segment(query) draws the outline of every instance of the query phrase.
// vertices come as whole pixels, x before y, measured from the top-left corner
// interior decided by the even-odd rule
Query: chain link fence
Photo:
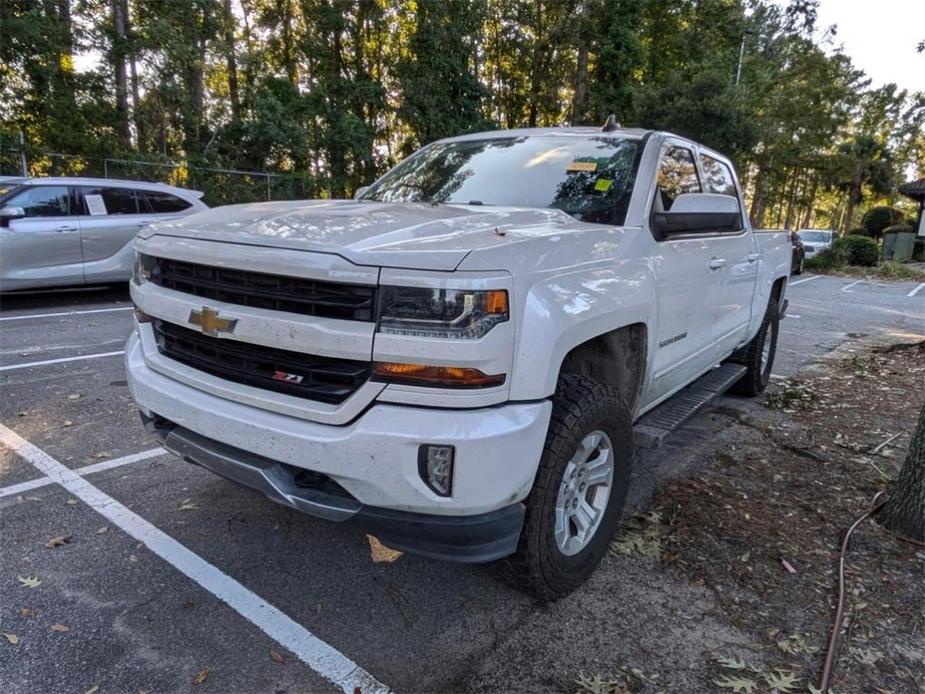
[[[320,192],[314,177],[307,173],[277,173],[208,167],[176,162],[166,158],[148,157],[119,158],[78,155],[47,151],[31,147],[26,143],[8,137],[0,139],[0,176],[76,176],[161,182],[185,188],[202,191],[204,201],[211,206],[259,201],[316,198]]]

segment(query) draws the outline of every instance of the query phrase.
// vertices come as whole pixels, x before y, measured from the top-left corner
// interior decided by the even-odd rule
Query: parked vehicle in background
[[[473,134],[432,143],[395,167],[353,200],[292,201],[229,206],[147,228],[138,236],[136,274],[130,286],[137,320],[125,352],[129,385],[148,429],[176,454],[297,510],[329,520],[355,523],[394,548],[463,563],[505,560],[502,571],[514,585],[544,600],[561,596],[581,584],[600,562],[618,525],[630,483],[634,436],[660,437],[728,387],[748,396],[763,391],[771,374],[791,263],[791,244],[786,232],[752,234],[732,163],[719,153],[669,133],[619,129],[610,122],[603,128],[530,129]]]
[[[806,229],[797,230],[797,232],[803,244],[805,257],[810,258],[820,251],[831,246],[834,240],[837,236],[836,232],[832,230]]]
[[[799,234],[795,232],[791,231],[790,236],[793,249],[792,252],[791,275],[803,275],[806,252],[804,244]]]
[[[8,176],[0,176],[0,197],[28,179],[26,177]]]
[[[19,179],[7,190],[0,189],[0,291],[4,291],[125,281],[131,278],[133,259],[133,240],[138,231],[148,224],[190,214],[208,208],[201,200],[201,193],[158,183],[104,179],[66,177]]]

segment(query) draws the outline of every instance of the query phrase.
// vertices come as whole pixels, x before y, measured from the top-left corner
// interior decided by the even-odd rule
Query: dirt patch
[[[888,489],[900,466],[925,394],[925,349],[865,349],[794,380],[777,381],[763,401],[726,400],[726,405],[694,421],[715,431],[714,447],[687,452],[702,463],[695,469],[678,449],[677,476],[668,479],[660,472],[656,497],[650,509],[631,519],[588,585],[565,599],[537,610],[512,633],[500,635],[490,654],[457,681],[458,688],[471,691],[692,692],[811,692],[817,683],[833,614],[836,560],[843,530],[867,509],[875,492]],[[925,692],[925,550],[897,541],[869,520],[857,530],[848,562],[847,614],[832,692]]]

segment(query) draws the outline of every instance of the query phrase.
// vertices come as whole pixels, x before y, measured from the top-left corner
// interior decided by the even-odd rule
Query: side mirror
[[[360,186],[355,192],[353,196],[354,199],[359,199],[369,190],[370,186]]]
[[[668,236],[676,234],[692,234],[718,232],[736,232],[742,229],[742,217],[738,199],[729,195],[694,193],[680,194],[675,200],[669,212],[653,212],[651,221],[653,229],[659,236]]]
[[[24,218],[26,216],[23,207],[4,207],[0,209],[0,226],[7,227],[10,221],[14,219]]]

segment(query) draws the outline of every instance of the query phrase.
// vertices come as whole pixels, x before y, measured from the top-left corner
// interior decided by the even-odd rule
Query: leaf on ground
[[[64,427],[69,427],[73,425],[73,422],[70,420],[65,420],[63,424]]]
[[[72,499],[68,499],[65,503],[68,505],[75,505],[78,503],[77,499],[71,498]]]
[[[8,642],[13,645],[17,645],[19,643],[19,639],[17,635],[10,633],[4,632],[3,635]]]
[[[721,668],[735,670],[743,670],[747,668],[747,665],[744,660],[722,656],[717,656],[714,660]]]
[[[72,536],[69,535],[65,536],[58,536],[54,537],[47,542],[46,545],[47,548],[54,548],[62,546],[70,542]]]
[[[773,673],[764,675],[764,679],[771,688],[783,692],[790,692],[794,691],[800,679],[795,673],[781,670],[777,670]]]
[[[34,576],[30,577],[17,576],[18,581],[25,587],[31,588],[35,588],[39,586],[42,582],[39,578]]]
[[[50,630],[57,632],[61,632],[61,633],[70,631],[68,626],[59,623],[56,623],[50,627]]]
[[[579,676],[573,681],[577,687],[577,691],[583,694],[629,694],[630,690],[627,688],[626,684],[617,680],[604,679],[599,675],[588,676],[579,672]]]
[[[274,649],[270,649],[270,657],[276,662],[280,664],[284,663],[284,658],[279,652]]]
[[[84,692],[84,694],[96,694],[96,693],[99,689],[99,685],[94,685]]]
[[[95,531],[97,535],[106,533],[108,530],[108,526],[102,526]]]
[[[180,511],[194,510],[198,508],[197,504],[188,498],[181,501],[179,508]]]
[[[80,393],[72,393],[67,395],[67,399],[72,401],[80,399],[81,395]]]
[[[797,572],[793,565],[785,558],[781,558],[781,562],[783,566],[788,573],[792,574],[796,574]]]
[[[137,564],[138,558],[135,554],[130,554],[129,557],[129,561]]]
[[[731,689],[734,694],[752,694],[757,684],[755,681],[745,678],[727,676],[720,680],[714,680],[714,683],[721,688]]]
[[[208,669],[204,669],[196,674],[192,680],[192,684],[196,686],[200,685],[206,680],[209,675],[210,671]]]
[[[29,618],[33,616],[34,612],[32,608],[21,608],[20,610],[20,614],[22,617]]]

